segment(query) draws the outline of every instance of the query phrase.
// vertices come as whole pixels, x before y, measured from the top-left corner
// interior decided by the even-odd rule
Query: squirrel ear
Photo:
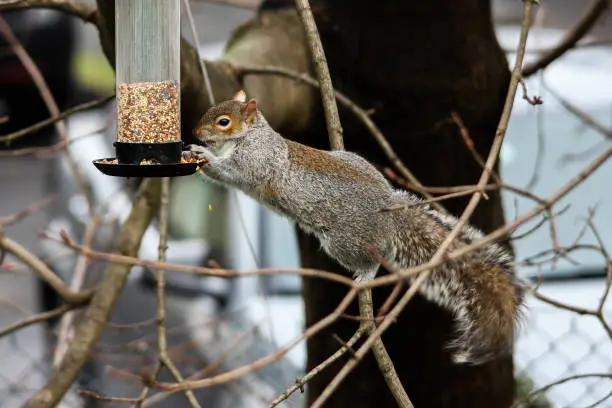
[[[244,90],[240,90],[234,95],[233,100],[241,102],[246,102],[246,94]]]
[[[250,100],[242,105],[242,112],[244,119],[244,121],[248,124],[252,124],[257,118],[257,101],[254,99],[250,99]]]

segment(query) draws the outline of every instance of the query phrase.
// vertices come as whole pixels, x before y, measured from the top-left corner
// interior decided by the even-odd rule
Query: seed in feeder
[[[157,160],[153,159],[142,159],[139,164],[142,165],[146,165],[159,164],[161,163]]]
[[[131,143],[163,143],[180,141],[180,125],[178,91],[177,81],[163,81],[161,82],[128,83],[119,84],[117,93],[118,107],[118,142]]]

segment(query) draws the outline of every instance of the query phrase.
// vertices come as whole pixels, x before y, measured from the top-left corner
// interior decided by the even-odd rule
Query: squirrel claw
[[[196,152],[190,151],[183,151],[181,154],[183,159],[189,161],[193,159],[199,160],[202,158]]]
[[[211,152],[206,148],[202,146],[193,144],[187,146],[187,150],[182,152],[184,158],[191,158],[195,157],[198,160],[205,160],[210,161],[213,156]]]
[[[187,146],[187,148],[189,152],[202,153],[207,151],[208,150],[204,147],[200,145],[195,144],[191,144]]]

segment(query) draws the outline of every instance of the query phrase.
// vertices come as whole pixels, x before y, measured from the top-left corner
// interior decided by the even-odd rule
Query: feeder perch
[[[181,157],[183,146],[180,129],[180,0],[115,0],[116,34],[116,67],[117,139],[114,145],[116,157],[94,160],[94,165],[105,175],[124,177],[169,177],[193,174],[202,163],[187,161]]]

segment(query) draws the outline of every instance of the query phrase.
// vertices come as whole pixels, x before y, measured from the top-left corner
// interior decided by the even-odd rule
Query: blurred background
[[[520,89],[501,157],[501,173],[506,183],[525,188],[542,197],[548,197],[612,142],[612,136],[602,137],[562,104],[566,98],[605,127],[612,130],[612,24],[609,11],[577,47],[526,82],[530,96],[540,96],[545,104],[533,107],[524,101]],[[168,340],[173,358],[185,376],[200,375],[202,368],[222,372],[261,358],[299,335],[304,322],[298,277],[280,276],[226,280],[168,273]],[[171,201],[169,262],[205,266],[211,259],[228,268],[299,267],[298,248],[292,225],[240,193],[203,183],[199,176],[173,179]],[[63,156],[52,150],[29,156],[12,150],[54,145],[58,141],[53,127],[0,148],[0,218],[51,195],[58,195],[55,202],[4,231],[43,260],[69,282],[76,263],[74,254],[52,241],[39,238],[40,233],[66,231],[76,240],[81,240],[87,227],[87,208]],[[101,51],[96,29],[54,10],[2,13],[41,70],[62,110],[114,92],[114,73]],[[530,297],[529,310],[518,341],[515,355],[517,375],[537,387],[573,374],[612,371],[612,342],[596,319],[553,308]],[[155,280],[150,271],[136,267],[90,363],[75,386],[105,395],[134,397],[140,390],[140,384],[119,379],[116,370],[134,371],[156,363]],[[128,215],[132,182],[103,176],[91,165],[91,159],[111,156],[115,137],[114,102],[71,116],[67,122],[71,150],[80,162],[97,203],[108,205],[108,215],[91,246],[101,250],[109,248],[119,222]],[[541,293],[579,307],[596,308],[605,284],[605,259],[595,251],[578,250],[549,269],[533,266],[533,256],[552,247],[550,228],[544,227],[513,241],[521,278],[542,281]],[[37,325],[0,339],[0,407],[19,407],[43,383],[50,368],[54,329],[51,325]],[[556,228],[560,246],[569,246],[577,239],[586,244],[597,244],[597,236],[584,225],[590,213],[608,250],[612,250],[610,219],[612,215],[612,162],[606,165],[557,205],[565,210],[557,217]],[[261,407],[278,395],[304,371],[305,351],[302,345],[279,362],[226,385],[196,392],[209,407]],[[7,134],[49,117],[35,86],[4,40],[0,39],[0,117],[9,116],[11,121],[0,123],[0,134]],[[0,268],[0,330],[29,314],[51,309],[58,303],[51,292],[10,256]],[[234,29],[254,15],[258,1],[243,1],[244,8],[197,0],[191,1],[203,58],[217,59]],[[589,2],[566,0],[542,3],[529,38],[527,62],[558,44]],[[563,384],[545,394],[551,407],[612,406],[610,381],[586,380]],[[497,36],[513,65],[522,9],[517,0],[493,0]],[[534,207],[532,200],[504,191],[505,218],[510,221]],[[157,257],[158,233],[153,224],[144,238],[140,256],[149,260]],[[61,407],[125,406],[81,398],[74,391],[62,402]],[[104,267],[103,261],[88,264],[87,283],[95,283]],[[162,396],[156,406],[169,407],[184,403],[181,395]],[[301,406],[299,392],[286,402],[285,407]],[[515,232],[518,237],[542,220],[537,219]],[[186,17],[182,35],[194,42]],[[612,320],[612,305],[604,312]]]

